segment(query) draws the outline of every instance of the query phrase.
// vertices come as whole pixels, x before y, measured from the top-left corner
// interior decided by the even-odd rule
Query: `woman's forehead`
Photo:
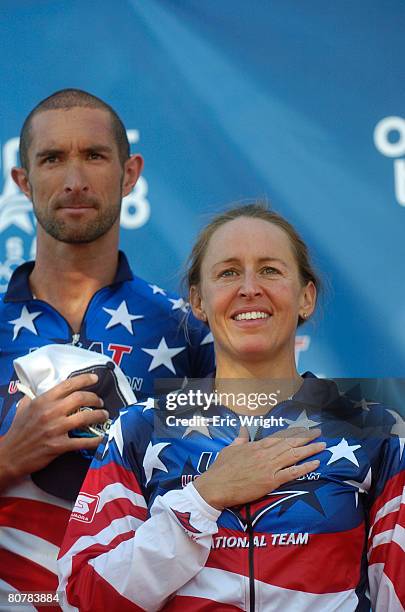
[[[241,258],[247,256],[262,258],[269,258],[294,259],[290,238],[284,230],[273,223],[262,219],[245,217],[240,217],[222,225],[212,235],[208,243],[204,259],[210,260],[215,259]]]

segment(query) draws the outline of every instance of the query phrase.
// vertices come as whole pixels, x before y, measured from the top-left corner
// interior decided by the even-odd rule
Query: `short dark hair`
[[[198,286],[201,281],[201,268],[203,259],[206,253],[209,242],[216,230],[227,223],[241,217],[260,219],[272,223],[284,231],[288,236],[297,265],[301,282],[303,286],[312,281],[318,293],[321,289],[321,281],[311,262],[307,246],[293,226],[280,214],[268,208],[266,202],[256,201],[258,202],[233,207],[215,216],[212,220],[200,233],[195,243],[187,263],[185,282],[190,290],[191,286]],[[300,317],[297,325],[304,323],[304,319]]]
[[[24,121],[20,135],[19,153],[21,166],[27,170],[29,165],[28,155],[28,151],[31,144],[31,126],[33,117],[38,114],[49,110],[68,109],[79,107],[93,108],[107,111],[110,115],[111,119],[112,131],[118,148],[121,164],[123,165],[130,155],[130,147],[125,127],[119,116],[111,106],[99,98],[83,90],[71,88],[67,88],[58,91],[52,94],[37,104]]]

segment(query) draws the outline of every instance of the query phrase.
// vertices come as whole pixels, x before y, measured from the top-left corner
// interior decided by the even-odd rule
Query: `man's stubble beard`
[[[120,194],[120,198],[117,204],[102,212],[98,208],[98,214],[95,219],[82,223],[71,223],[56,218],[55,210],[53,215],[39,211],[33,202],[34,213],[38,222],[46,233],[58,241],[69,244],[85,244],[93,242],[107,233],[118,219],[121,211],[121,198],[122,194]]]

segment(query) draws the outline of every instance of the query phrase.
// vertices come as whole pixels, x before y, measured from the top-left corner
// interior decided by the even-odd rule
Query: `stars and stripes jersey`
[[[79,334],[74,334],[67,321],[50,305],[33,297],[28,279],[33,266],[32,262],[24,264],[14,272],[5,295],[0,300],[0,441],[14,419],[16,402],[21,397],[16,387],[17,379],[12,360],[47,344],[69,343],[107,355],[123,370],[138,401],[142,402],[155,394],[154,383],[156,379],[169,379],[178,387],[178,379],[205,375],[213,370],[213,352],[208,329],[191,316],[183,299],[133,275],[124,254],[120,253],[119,264],[115,280],[111,285],[100,290],[91,299],[84,317]],[[0,493],[0,595],[6,591],[55,590],[57,585],[56,572],[56,558],[72,506],[71,502],[46,493],[28,478]]]
[[[374,402],[354,401],[340,394],[334,382],[318,379],[308,373],[300,390],[291,400],[277,404],[266,417],[259,417],[256,440],[293,426],[319,427],[327,448],[313,458],[320,459],[319,469],[284,485],[252,503],[219,511],[205,503],[192,482],[214,462],[218,453],[236,437],[242,424],[251,425],[247,417],[239,417],[227,407],[210,404],[206,411],[192,406],[171,411],[165,399],[126,411],[117,419],[92,463],[70,519],[59,560],[60,588],[66,591],[65,610],[85,612],[103,609],[106,601],[110,611],[250,610],[269,611],[290,610],[328,612],[369,611],[401,611],[405,603],[405,543],[404,442],[399,415]]]

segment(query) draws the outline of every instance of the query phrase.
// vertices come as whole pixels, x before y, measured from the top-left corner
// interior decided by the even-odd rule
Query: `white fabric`
[[[170,595],[195,576],[204,566],[210,552],[212,536],[218,529],[216,521],[220,513],[205,502],[191,483],[185,489],[168,492],[164,497],[158,495],[151,509],[151,517],[144,524],[129,516],[113,521],[96,536],[98,544],[109,544],[117,535],[136,529],[135,537],[121,543],[113,549],[89,561],[95,571],[119,593],[150,612],[160,609],[163,603]],[[63,576],[58,589],[64,591],[71,572],[72,557],[80,550],[84,550],[95,542],[92,536],[84,536],[75,542],[73,546],[58,562],[59,574]],[[200,534],[189,534],[178,522],[173,511],[190,512],[190,521],[194,529],[199,530]],[[175,571],[167,572],[168,562],[175,560]],[[63,609],[72,610],[68,605]],[[147,582],[148,589],[143,588]]]
[[[58,554],[59,548],[46,540],[34,535],[15,528],[7,527],[2,526],[1,529],[1,547],[6,550],[27,558],[49,571],[56,574],[56,558]]]
[[[18,482],[18,484],[10,486],[2,492],[1,497],[13,497],[42,502],[43,503],[49,504],[71,511],[73,504],[71,502],[47,493],[38,487],[32,480],[29,475]]]
[[[106,504],[118,498],[124,498],[129,500],[136,506],[140,507],[147,508],[147,505],[143,497],[129,489],[120,483],[116,482],[109,485],[104,488],[100,497],[97,507],[96,514],[99,514]]]
[[[371,599],[372,608],[373,612],[404,612],[404,608],[401,603],[395,591],[394,586],[391,581],[384,572],[384,563],[375,563],[368,567],[368,575],[370,587]]]
[[[35,397],[40,395],[66,379],[75,371],[99,365],[104,365],[112,360],[107,356],[85,349],[76,346],[63,344],[53,344],[44,346],[14,360],[14,366],[20,382],[31,390]],[[128,405],[136,403],[136,398],[122,370],[114,363],[114,371],[122,394]]]
[[[5,580],[0,579],[0,612],[18,612],[19,608],[21,611],[21,608],[15,603],[6,604],[9,595],[19,593],[19,591],[11,585],[4,581]],[[37,608],[32,605],[28,603],[24,602],[23,612],[37,612]]]

